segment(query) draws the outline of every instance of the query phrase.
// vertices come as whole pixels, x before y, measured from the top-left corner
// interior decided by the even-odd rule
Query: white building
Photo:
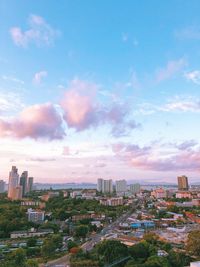
[[[15,189],[18,185],[19,183],[19,179],[18,168],[17,170],[16,166],[12,166],[12,169],[9,174],[9,178],[8,191],[8,198],[11,198],[12,199],[15,194]]]
[[[190,263],[190,267],[200,267],[200,261],[195,261],[197,262],[192,262]]]
[[[126,180],[117,180],[116,183],[116,193],[123,193],[124,191],[124,194],[127,190],[127,185]]]
[[[141,190],[140,184],[136,183],[137,184],[131,184],[130,187],[130,191],[134,194],[140,193],[140,188]]]
[[[112,179],[108,180],[106,180],[99,178],[97,182],[97,189],[99,192],[106,193],[112,193],[113,191],[113,186]]]
[[[43,211],[37,211],[32,209],[28,209],[27,213],[28,215],[28,221],[35,222],[40,222],[44,221],[45,212]]]
[[[0,193],[6,192],[5,191],[5,182],[2,180],[0,180]]]

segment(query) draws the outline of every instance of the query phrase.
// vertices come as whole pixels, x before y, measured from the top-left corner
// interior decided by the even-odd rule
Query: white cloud
[[[172,99],[168,100],[167,103],[161,104],[163,105],[158,105],[150,103],[143,103],[139,105],[139,109],[135,111],[135,115],[136,114],[150,115],[157,112],[191,112],[196,113],[200,112],[200,98],[192,97],[191,96],[185,97],[181,96],[177,96]]]
[[[185,75],[186,79],[195,83],[196,84],[200,85],[200,70],[193,70],[195,71],[187,72]]]
[[[44,78],[48,75],[47,71],[43,71],[45,70],[35,73],[33,80],[34,83],[39,84],[41,83],[43,78]]]
[[[0,92],[0,114],[7,112],[17,111],[24,107],[24,105],[20,96],[20,95],[13,93],[9,92],[3,93]]]
[[[2,79],[6,81],[9,81],[17,83],[22,85],[23,83],[24,85],[24,81],[12,76],[2,75]]]
[[[30,15],[28,23],[30,28],[24,31],[19,27],[13,27],[10,29],[10,33],[12,38],[14,42],[17,46],[27,47],[30,43],[34,43],[38,46],[46,45],[50,45],[53,44],[55,38],[58,36],[59,32],[51,27],[42,17],[35,15]]]

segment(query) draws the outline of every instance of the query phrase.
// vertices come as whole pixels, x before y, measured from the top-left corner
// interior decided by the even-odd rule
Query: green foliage
[[[190,232],[188,236],[187,245],[187,250],[190,251],[191,254],[196,256],[200,256],[200,230],[197,230]]]
[[[77,226],[75,230],[75,236],[79,238],[85,238],[89,230],[87,226],[83,225],[79,225],[81,226]]]
[[[27,261],[25,266],[28,267],[38,267],[39,266],[36,260],[30,259],[28,260]]]
[[[150,255],[150,250],[149,252],[150,245],[146,241],[142,241],[144,242],[141,242],[129,248],[129,252],[131,256],[135,259],[140,259],[140,261],[144,262]]]
[[[42,254],[44,258],[47,258],[53,255],[51,254],[54,253],[56,249],[61,247],[62,245],[62,237],[59,235],[52,235],[54,236],[50,236],[50,237],[45,239],[44,242],[43,246],[42,247]]]
[[[68,250],[69,250],[74,247],[78,247],[78,244],[76,242],[69,240],[67,246]]]
[[[103,261],[106,263],[110,263],[116,260],[116,259],[125,257],[128,255],[128,251],[127,246],[123,244],[119,241],[111,240],[108,240],[104,241],[97,246],[97,251],[99,256],[102,257]]]
[[[27,246],[29,247],[33,247],[36,246],[37,240],[37,238],[33,237],[31,238],[29,238],[27,242]]]

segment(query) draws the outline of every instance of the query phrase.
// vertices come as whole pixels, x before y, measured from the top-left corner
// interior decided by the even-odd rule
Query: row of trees
[[[119,264],[123,267],[181,267],[186,266],[191,262],[191,257],[182,252],[176,252],[172,249],[171,245],[165,242],[159,240],[157,236],[151,233],[149,233],[144,235],[144,240],[137,244],[129,248],[125,245],[118,241],[114,240],[110,240],[104,241],[97,245],[90,253],[86,253],[81,250],[79,250],[77,254],[71,257],[71,267],[88,266],[102,266],[113,263],[118,259],[125,259],[129,258],[129,260]],[[190,234],[187,246],[187,248],[193,256],[194,255],[200,256],[200,240],[199,236],[197,236],[197,232]],[[158,256],[157,253],[158,249],[164,250],[167,252],[167,256],[163,257]],[[200,236],[200,231],[198,233]]]

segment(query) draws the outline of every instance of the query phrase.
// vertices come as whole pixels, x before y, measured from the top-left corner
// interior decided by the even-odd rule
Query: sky
[[[134,0],[108,0],[95,1],[89,0],[30,1],[22,0],[0,0],[0,167],[0,179],[7,180],[12,165],[16,165],[20,172],[28,170],[30,176],[34,176],[36,182],[49,183],[78,182],[96,182],[97,178],[121,179],[154,182],[175,182],[178,175],[187,175],[192,182],[200,181],[200,30],[200,0],[183,1],[179,0],[160,1]]]

